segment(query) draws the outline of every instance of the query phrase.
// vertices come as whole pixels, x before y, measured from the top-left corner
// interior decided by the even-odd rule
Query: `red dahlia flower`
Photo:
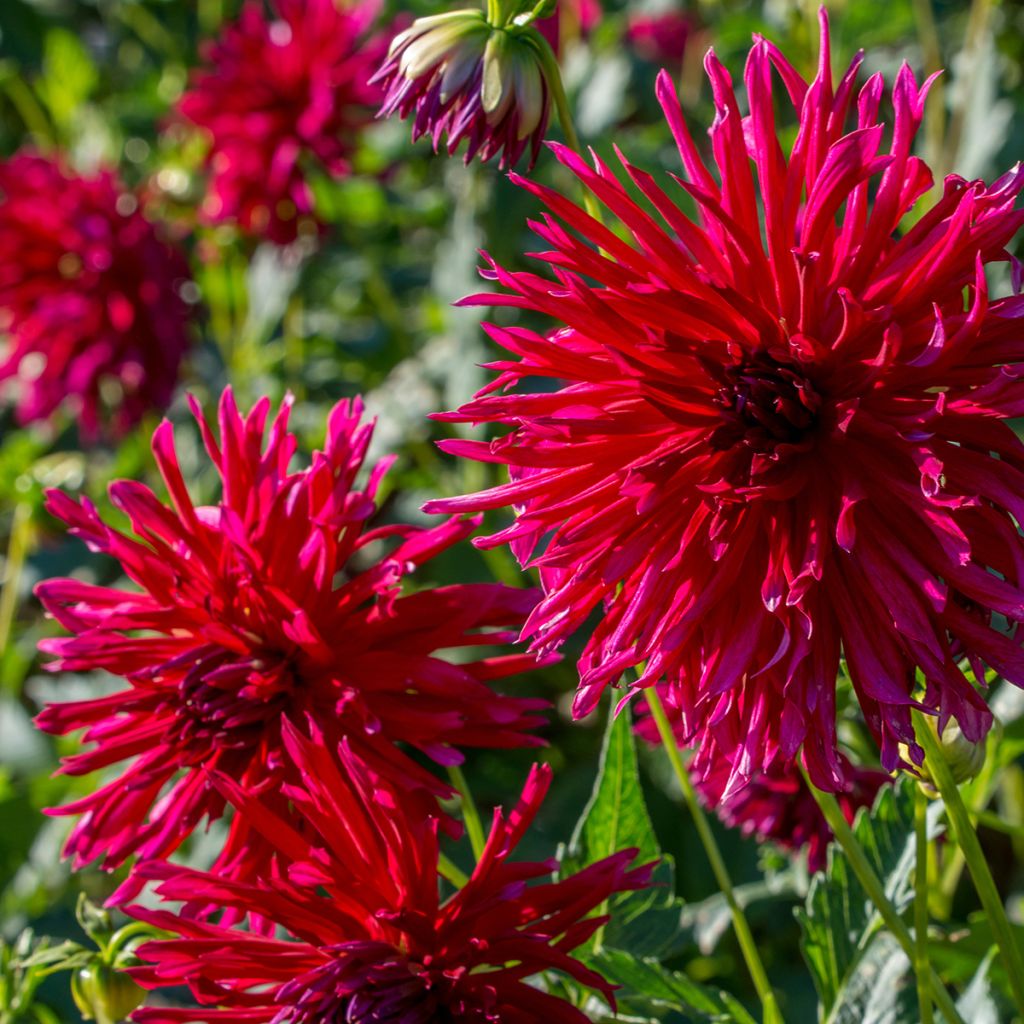
[[[529,146],[531,168],[536,161],[550,117],[551,93],[540,55],[544,42],[532,27],[493,27],[479,10],[461,10],[422,18],[393,39],[387,58],[373,80],[381,83],[386,93],[379,116],[397,114],[402,120],[413,114],[413,141],[429,133],[436,153],[443,137],[447,139],[447,153],[452,156],[462,141],[467,140],[465,159],[467,165],[478,153],[483,161],[500,154],[499,167],[513,166]]]
[[[184,258],[161,238],[138,209],[138,200],[109,169],[87,176],[74,175],[57,160],[24,152],[0,163],[0,336],[6,336],[7,346],[0,356],[0,381],[12,382],[19,423],[49,419],[61,406],[75,416],[84,439],[91,440],[105,430],[120,436],[136,424],[147,411],[164,409],[172,396],[182,357],[189,344],[188,311],[178,289],[190,276]]]
[[[813,873],[825,868],[827,850],[834,837],[812,793],[800,772],[794,768],[787,770],[777,767],[748,781],[742,788],[722,799],[729,780],[727,770],[710,774],[699,780],[697,788],[703,800],[727,826],[739,829],[743,835],[774,843],[793,851],[806,850],[808,869]],[[845,787],[835,795],[847,821],[851,823],[860,807],[871,807],[881,787],[893,781],[886,773],[854,766],[840,753],[840,764],[847,780]]]
[[[217,774],[216,785],[269,838],[280,862],[274,874],[247,885],[172,865],[150,862],[138,869],[145,877],[158,880],[157,893],[167,900],[205,900],[224,908],[230,918],[261,914],[291,937],[272,939],[158,910],[130,907],[131,914],[179,937],[144,944],[137,953],[147,964],[131,973],[146,988],[187,984],[203,1009],[142,1009],[133,1016],[141,1024],[266,1022],[296,1024],[350,1021],[365,1024],[434,1024],[439,1021],[514,1024],[586,1024],[588,1018],[573,1006],[528,984],[526,979],[547,969],[561,972],[611,998],[611,985],[570,956],[608,918],[587,916],[614,893],[647,886],[651,865],[627,870],[637,851],[624,850],[556,883],[548,880],[556,862],[511,862],[512,853],[538,811],[550,783],[550,768],[534,767],[518,806],[507,818],[498,810],[483,854],[467,884],[443,903],[438,898],[438,823],[405,815],[399,794],[387,790],[343,749],[340,764],[317,741],[307,741],[291,726],[284,727],[285,750],[303,776],[303,784],[284,787],[302,821],[302,834],[227,777]]]
[[[653,62],[678,66],[682,64],[693,25],[691,16],[680,10],[669,10],[654,14],[635,13],[629,16],[626,37],[636,53],[643,58]]]
[[[368,81],[383,52],[383,40],[367,35],[380,5],[374,0],[359,0],[345,7],[332,0],[270,0],[270,19],[261,0],[247,0],[238,20],[225,29],[221,38],[208,45],[204,55],[208,66],[196,72],[178,107],[183,116],[209,132],[211,143],[207,164],[213,179],[201,212],[210,223],[235,222],[246,232],[284,245],[296,239],[302,219],[314,220],[313,199],[307,176],[312,165],[333,176],[347,176],[358,133],[370,120],[381,95]]]
[[[224,799],[210,784],[204,769],[220,770],[270,800],[295,773],[281,746],[282,725],[317,723],[329,745],[346,739],[354,754],[398,785],[446,794],[447,788],[395,745],[401,743],[440,763],[458,763],[460,746],[511,747],[540,742],[528,734],[544,701],[498,696],[486,684],[535,663],[525,654],[449,663],[437,651],[503,643],[516,635],[497,627],[520,625],[537,595],[489,583],[448,586],[401,596],[402,577],[472,532],[475,523],[453,519],[427,529],[401,525],[366,529],[389,458],[375,465],[363,490],[356,486],[373,427],[360,422],[360,402],[341,402],[329,416],[325,450],[314,454],[310,468],[289,471],[297,440],[287,429],[290,402],[284,403],[263,440],[271,403],[265,397],[243,418],[228,390],[221,399],[219,444],[193,404],[210,457],[224,482],[218,505],[193,506],[177,462],[169,421],[154,434],[153,449],[173,505],[168,508],[143,484],[124,480],[111,485],[111,500],[130,520],[135,538],[105,525],[93,505],[51,490],[48,508],[91,547],[118,560],[138,589],[112,589],[69,579],[46,580],[36,588],[44,607],[75,636],[44,641],[43,649],[58,656],[51,669],[74,671],[105,670],[128,680],[128,688],[95,700],[49,705],[37,719],[42,729],[61,734],[82,728],[94,748],[67,758],[62,771],[78,775],[133,759],[116,780],[56,813],[82,815],[66,846],[78,866],[102,854],[111,868],[135,852],[143,858],[166,857],[201,821],[222,815]],[[225,873],[257,869],[259,838],[237,817],[218,865]]]
[[[551,188],[519,180],[551,210],[536,228],[550,277],[493,266],[487,275],[505,290],[464,301],[536,310],[562,326],[546,336],[521,328],[488,328],[511,357],[494,364],[499,377],[474,400],[442,421],[508,423],[512,431],[494,442],[447,440],[449,453],[509,465],[511,482],[479,494],[429,503],[428,510],[453,512],[515,506],[516,523],[481,544],[509,543],[522,562],[539,567],[546,594],[525,627],[537,650],[555,649],[599,607],[604,613],[584,648],[575,712],[584,716],[632,666],[639,670],[631,692],[663,680],[684,738],[699,743],[703,772],[724,758],[735,786],[802,753],[817,785],[841,790],[845,774],[836,747],[835,686],[842,655],[887,771],[899,764],[901,740],[920,762],[910,718],[915,705],[957,720],[970,740],[985,734],[991,713],[964,672],[964,658],[1024,685],[1024,654],[1012,634],[1023,617],[1024,447],[1005,420],[1024,413],[1024,297],[992,297],[984,269],[1009,259],[1006,247],[1024,220],[1013,204],[1024,182],[1020,166],[991,185],[950,175],[934,206],[920,202],[933,186],[930,171],[911,151],[926,93],[905,65],[894,80],[892,130],[877,122],[884,84],[877,74],[855,88],[859,56],[834,88],[824,16],[820,70],[807,84],[772,44],[757,39],[744,71],[750,114],[744,118],[725,69],[710,52],[706,64],[718,113],[710,132],[718,177],[701,160],[666,74],[657,89],[690,180],[677,183],[700,212],[692,220],[648,174],[622,161],[630,181],[665,221],[663,227],[606,166],[556,146],[557,156],[629,232],[626,241]],[[775,110],[790,106],[800,126],[788,155],[776,137]],[[530,389],[537,377],[559,382],[553,389]]]

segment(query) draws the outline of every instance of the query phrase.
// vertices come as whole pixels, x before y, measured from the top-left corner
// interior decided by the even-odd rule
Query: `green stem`
[[[921,1024],[933,1024],[931,989],[928,978],[929,965],[927,937],[929,916],[928,903],[929,890],[928,883],[928,848],[927,821],[928,799],[919,786],[915,786],[914,807],[915,837],[915,877],[914,922],[915,956],[914,965],[921,1019]]]
[[[734,930],[744,958],[763,1008],[765,1024],[783,1024],[783,1018],[779,1009],[777,999],[769,981],[746,917],[736,897],[729,873],[704,811],[699,801],[688,772],[683,764],[678,744],[660,698],[654,687],[647,687],[645,693],[657,728],[720,889],[730,910]]]
[[[2,588],[0,592],[0,653],[7,651],[11,636],[14,619],[18,604],[21,576],[31,543],[32,529],[32,508],[27,502],[20,502],[15,506],[10,534]]]
[[[544,74],[550,88],[556,112],[568,146],[578,154],[582,154],[582,145],[575,129],[573,118],[562,80],[559,63],[549,43],[538,33],[534,33],[534,42],[541,59]],[[597,222],[602,222],[601,208],[593,194],[584,187],[583,201],[587,211]]]
[[[937,737],[928,727],[919,714],[915,712],[915,734],[925,753],[925,765],[944,802],[948,818],[1000,950],[1017,1010],[1024,1016],[1024,961],[1018,948],[1001,898],[989,868],[966,807]]]
[[[459,889],[463,888],[469,880],[469,876],[459,868],[443,853],[439,852],[438,859],[438,873],[447,880],[454,886]]]
[[[454,786],[459,792],[461,800],[462,816],[473,851],[474,857],[478,862],[481,857],[486,842],[480,816],[463,771],[459,765],[451,765],[448,769],[449,776]]]
[[[882,883],[849,825],[834,795],[818,789],[804,773],[809,788],[850,865],[882,920],[917,970],[917,964],[915,944],[910,932],[886,894]],[[965,1024],[951,997],[935,971],[928,965],[925,969],[924,983],[929,987],[933,1000],[949,1024]]]

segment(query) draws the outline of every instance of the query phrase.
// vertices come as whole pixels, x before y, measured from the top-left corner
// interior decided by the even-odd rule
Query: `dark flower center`
[[[448,972],[430,968],[429,964],[409,960],[387,944],[369,941],[346,943],[334,948],[334,952],[342,954],[339,958],[283,986],[276,997],[285,1006],[271,1024],[453,1024],[456,1018],[446,1004],[460,971]],[[459,1014],[459,1020],[478,1019]],[[492,1018],[479,1016],[481,1023]]]
[[[191,651],[192,663],[178,683],[175,700],[176,736],[181,747],[199,763],[208,758],[214,749],[250,750],[258,745],[265,732],[268,723],[277,721],[293,696],[296,681],[293,668],[288,659],[273,655],[242,657],[233,656],[216,646]]]
[[[766,353],[758,352],[736,364],[725,367],[719,378],[721,383],[714,401],[721,407],[723,422],[711,435],[711,446],[724,451],[741,443],[759,454],[770,454],[780,445],[801,445],[816,427],[822,398],[798,366],[779,362]]]

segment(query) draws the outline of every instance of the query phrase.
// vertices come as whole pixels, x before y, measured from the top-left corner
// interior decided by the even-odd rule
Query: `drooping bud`
[[[466,140],[465,162],[469,163],[478,153],[483,161],[498,155],[501,168],[513,166],[529,147],[531,168],[535,162],[549,122],[552,92],[543,61],[545,43],[529,19],[494,25],[478,10],[462,10],[421,18],[394,38],[386,60],[372,81],[381,83],[386,95],[379,116],[398,115],[402,120],[413,114],[413,140],[429,133],[436,152],[444,138],[449,156]]]
[[[958,785],[975,778],[980,772],[984,764],[986,752],[986,744],[984,740],[976,743],[967,739],[954,721],[950,720],[939,734],[937,719],[933,716],[921,716],[918,728],[927,728],[938,741],[945,761]],[[924,762],[917,770],[923,784],[929,792],[935,792],[938,788],[930,772],[927,757]]]

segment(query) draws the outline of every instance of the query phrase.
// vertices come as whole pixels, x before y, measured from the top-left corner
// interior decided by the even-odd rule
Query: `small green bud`
[[[98,956],[72,975],[71,990],[76,1005],[86,1020],[93,1020],[100,1024],[119,1024],[141,1005],[145,997],[145,991],[132,980],[123,970],[106,963]]]

